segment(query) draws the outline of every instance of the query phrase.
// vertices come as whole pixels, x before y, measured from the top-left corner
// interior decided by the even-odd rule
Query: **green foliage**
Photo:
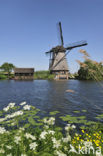
[[[99,80],[103,80],[103,66],[101,62],[99,63],[90,59],[86,59],[83,63],[80,63],[80,68],[78,72],[78,79],[87,80],[94,80],[98,81]]]
[[[6,72],[8,72],[8,73],[12,71],[13,70],[15,66],[13,64],[9,63],[5,62],[7,63],[2,64],[0,68]]]
[[[36,71],[34,74],[34,79],[47,79],[51,80],[54,79],[54,75],[52,73],[51,75],[49,71]]]
[[[0,79],[4,79],[2,80],[7,79],[7,76],[2,74],[0,74]]]
[[[59,111],[54,111],[49,113],[51,114],[49,115],[55,115],[59,113]]]

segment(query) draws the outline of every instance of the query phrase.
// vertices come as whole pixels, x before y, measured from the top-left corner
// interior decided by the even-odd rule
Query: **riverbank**
[[[50,72],[48,71],[35,71],[34,76],[34,80],[54,80],[55,79],[55,75],[54,74],[50,74]],[[14,74],[13,73],[8,76],[8,74],[4,72],[5,73],[0,73],[0,80],[13,79],[14,79]],[[75,79],[75,76],[73,74],[69,74],[69,79]]]

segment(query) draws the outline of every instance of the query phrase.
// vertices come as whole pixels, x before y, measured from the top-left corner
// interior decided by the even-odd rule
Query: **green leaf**
[[[29,123],[33,125],[37,124],[36,123],[35,120],[31,117],[29,117],[28,120]]]
[[[80,119],[85,119],[87,117],[85,116],[80,116],[76,118]]]
[[[87,110],[82,110],[82,112],[87,112]]]
[[[80,111],[74,110],[76,111],[72,111],[75,113],[80,113]]]
[[[28,123],[24,125],[24,128],[26,128],[30,127],[30,124]]]
[[[51,115],[57,115],[55,114],[59,113],[59,111],[55,111],[48,113]]]

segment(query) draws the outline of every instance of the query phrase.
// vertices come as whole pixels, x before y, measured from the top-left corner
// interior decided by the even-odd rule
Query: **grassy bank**
[[[40,79],[53,80],[54,79],[54,75],[52,73],[51,75],[49,71],[36,71],[34,74],[34,79]],[[0,72],[0,80],[10,79],[14,78],[14,74],[10,74],[8,78],[8,75],[2,72],[1,74]]]
[[[49,71],[36,71],[34,74],[34,79],[44,79],[53,80],[54,79],[54,75],[52,73],[51,75]]]
[[[7,76],[3,74],[0,74],[0,80],[4,80],[7,79]]]

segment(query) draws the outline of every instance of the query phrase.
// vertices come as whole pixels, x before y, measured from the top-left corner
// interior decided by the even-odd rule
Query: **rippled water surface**
[[[103,82],[98,82],[100,83],[89,81],[80,81],[76,80],[60,81],[37,80],[31,81],[23,81],[3,80],[5,81],[0,81],[0,107],[1,109],[5,106],[10,102],[15,102],[18,104],[23,101],[27,101],[27,103],[33,105],[42,110],[48,112],[57,110],[60,111],[60,114],[63,115],[69,114],[74,115],[73,111],[76,110],[86,110],[88,111],[84,114],[86,115],[88,119],[93,120],[95,119],[96,115],[103,113]],[[69,89],[71,89],[75,91],[74,93],[67,92],[65,91]],[[81,115],[84,115],[83,111],[82,113],[81,111]]]

